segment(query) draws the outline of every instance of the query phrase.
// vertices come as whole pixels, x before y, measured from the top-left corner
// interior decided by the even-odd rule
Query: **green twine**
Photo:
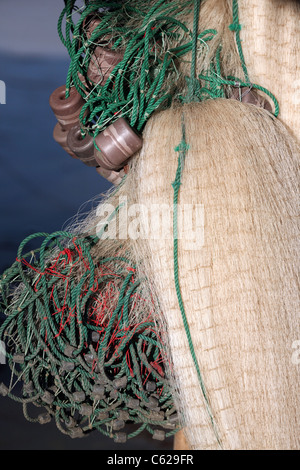
[[[195,0],[194,3],[193,31],[192,42],[192,53],[191,68],[189,84],[188,89],[187,101],[190,102],[195,100],[195,89],[197,85],[196,71],[197,55],[198,30],[199,20],[200,8],[201,0]],[[197,101],[197,96],[196,99]]]
[[[139,282],[128,285],[132,278],[130,273],[122,271],[121,263],[128,262],[123,258],[100,259],[95,267],[90,251],[95,240],[85,237],[70,248],[73,237],[65,231],[50,235],[42,233],[30,236],[20,245],[17,261],[3,275],[0,282],[2,306],[7,316],[0,329],[0,337],[7,341],[7,357],[12,373],[19,381],[22,377],[27,388],[22,397],[15,396],[8,387],[7,394],[11,398],[24,404],[24,415],[30,420],[27,405],[32,402],[45,407],[50,415],[54,416],[59,429],[66,434],[73,434],[61,425],[71,418],[77,418],[76,429],[84,433],[96,428],[109,437],[116,436],[111,427],[119,415],[120,408],[128,412],[129,421],[139,424],[139,428],[127,436],[132,438],[145,429],[154,434],[153,426],[171,425],[165,418],[171,416],[174,409],[167,382],[158,370],[159,351],[163,351],[163,346],[155,334],[156,326],[152,320],[130,330],[129,317],[132,299],[139,287]],[[146,2],[140,1],[109,4],[115,9],[101,13],[101,21],[88,39],[83,23],[108,4],[103,1],[85,2],[77,22],[74,17],[78,13],[75,0],[67,0],[58,21],[58,34],[71,59],[66,81],[66,97],[69,96],[70,87],[74,85],[86,102],[81,111],[80,118],[83,135],[87,132],[94,137],[118,117],[127,117],[131,126],[141,131],[154,111],[169,107],[175,98],[184,102],[199,101],[226,97],[226,88],[234,86],[255,88],[267,94],[275,104],[275,117],[279,112],[278,102],[273,94],[264,88],[250,82],[242,48],[237,0],[232,3],[233,19],[229,29],[234,32],[245,80],[222,75],[221,45],[207,71],[196,77],[198,41],[206,45],[216,36],[217,31],[211,29],[198,33],[200,4],[202,0],[186,0],[178,7],[178,1],[158,0],[149,10]],[[90,334],[99,330],[99,326],[87,321],[86,315],[93,297],[95,284],[112,282],[111,275],[97,277],[98,268],[106,263],[112,263],[118,276],[123,277],[122,287],[117,292],[118,302],[107,323],[101,345],[96,348],[89,339]],[[174,182],[174,216],[173,223],[174,245],[174,275],[176,292],[189,347],[209,416],[218,441],[220,443],[202,376],[193,345],[180,288],[178,254],[178,202],[184,164],[188,149],[183,118],[182,125],[182,141],[174,151],[179,152],[178,165]],[[111,36],[111,50],[124,49],[124,58],[112,71],[106,83],[102,86],[93,83],[86,74],[95,48],[106,36]],[[95,373],[83,358],[88,352],[98,364],[105,379],[105,397],[92,402],[91,418],[76,417],[82,406],[72,398],[74,392],[91,392]],[[175,79],[178,75],[176,61],[191,52],[191,77],[187,77],[188,91],[186,97],[176,96]],[[163,416],[148,410],[149,396],[143,387],[146,381],[145,370],[161,391],[156,403],[163,412]],[[76,282],[70,275],[77,263],[70,263],[72,249],[76,251],[80,260],[87,268]],[[194,6],[193,32],[189,31],[185,24],[180,21],[181,13],[191,12]],[[41,247],[24,255],[23,248],[39,236],[45,237]],[[120,391],[114,390],[113,381],[126,376],[128,384]],[[130,407],[128,399],[138,395],[142,405],[137,410]],[[53,265],[53,255],[62,252],[62,268],[58,270]],[[22,293],[17,300],[11,297],[12,286],[22,285]],[[140,18],[139,26],[129,29],[126,23],[131,17]],[[116,339],[118,343],[118,354],[107,356],[107,352]],[[167,47],[175,40],[179,41],[177,47]],[[63,362],[66,368],[63,375],[59,368]],[[178,430],[177,426],[166,435],[172,435]],[[66,286],[63,298],[59,288]],[[75,364],[73,370],[67,369],[71,362]],[[21,356],[21,363],[16,362],[16,356]],[[68,239],[68,249],[62,239]],[[63,35],[63,21],[66,29]]]
[[[102,20],[91,36],[87,39],[85,22],[102,7],[108,5],[103,1],[90,2],[81,10],[80,18],[76,21],[75,0],[68,0],[58,22],[58,31],[60,39],[68,51],[71,61],[66,81],[67,95],[71,86],[75,86],[86,102],[80,115],[81,129],[95,137],[111,123],[120,117],[125,117],[137,131],[141,131],[149,118],[155,110],[169,107],[172,100],[172,91],[174,80],[170,77],[177,74],[176,59],[193,47],[188,29],[177,17],[184,11],[189,12],[193,1],[187,0],[178,7],[178,3],[174,1],[155,2],[149,12],[146,2],[127,2],[123,5],[116,3],[113,10],[102,12],[100,16]],[[88,68],[98,41],[107,42],[108,35],[111,39],[112,50],[124,50],[124,58],[112,71],[105,84],[101,86],[92,82],[88,75]],[[167,49],[166,44],[184,33],[188,39],[187,43],[172,49]],[[140,18],[140,24],[136,27],[129,28],[126,23],[131,21],[131,17]],[[66,17],[65,33],[63,33],[63,21]],[[79,78],[79,74],[84,77],[84,82]],[[73,38],[69,39],[72,30]]]
[[[172,185],[174,191],[173,204],[173,248],[174,270],[175,287],[180,310],[190,351],[197,374],[198,379],[205,402],[206,408],[212,425],[218,442],[221,446],[217,430],[211,410],[207,393],[198,362],[195,351],[186,315],[180,287],[179,274],[178,249],[178,203],[180,187],[182,182],[182,174],[186,157],[189,147],[186,141],[186,136],[184,119],[184,115],[182,115],[182,139],[179,145],[175,148],[175,152],[179,152],[177,169],[175,179]]]
[[[177,99],[182,102],[201,101],[208,99],[225,98],[230,87],[245,86],[259,90],[268,95],[273,100],[275,108],[274,115],[278,117],[279,107],[274,95],[261,86],[251,83],[245,62],[240,36],[241,26],[239,21],[238,0],[232,0],[233,19],[229,29],[235,33],[236,41],[244,76],[244,81],[234,77],[222,77],[220,48],[206,71],[197,78],[196,73],[197,55],[199,51],[199,42],[208,46],[209,41],[217,35],[217,31],[209,30],[198,33],[201,0],[187,0],[179,4],[176,0],[158,0],[148,7],[146,2],[138,0],[110,4],[112,11],[103,11],[99,14],[98,9],[107,7],[107,3],[103,1],[86,2],[85,6],[80,8],[78,16],[76,0],[66,0],[66,5],[58,19],[58,33],[63,44],[67,49],[71,60],[66,81],[67,97],[71,86],[75,86],[86,102],[81,111],[79,118],[83,136],[88,132],[94,139],[94,146],[98,148],[95,142],[96,136],[121,116],[127,119],[130,126],[141,133],[148,120],[155,111],[169,108],[173,101]],[[100,44],[108,44],[112,51],[123,51],[124,56],[120,63],[113,68],[106,82],[101,85],[93,82],[89,77],[89,66],[96,48]],[[190,74],[187,78],[187,96],[179,96],[175,86],[179,75],[177,62],[191,52],[191,65]],[[193,30],[191,32],[181,20],[182,16],[186,16],[193,11]],[[96,17],[101,21],[88,38],[86,31],[90,20]],[[99,81],[101,76],[101,66],[99,66]],[[178,45],[173,48],[174,40]]]
[[[238,5],[238,0],[233,0],[233,21],[229,28],[231,31],[235,32],[238,51],[245,79],[243,80],[239,78],[231,76],[223,76],[222,71],[221,55],[222,45],[217,49],[216,56],[210,64],[208,70],[198,75],[198,80],[193,80],[189,77],[186,78],[188,83],[192,82],[193,95],[188,95],[187,99],[184,97],[180,98],[182,102],[187,103],[191,101],[199,101],[201,102],[210,99],[226,98],[226,89],[233,87],[247,87],[251,89],[255,89],[260,91],[267,95],[274,102],[274,116],[277,117],[279,113],[279,104],[275,96],[267,89],[257,84],[251,83],[245,62],[239,31],[243,28],[239,22]],[[216,35],[217,31],[213,30],[209,30],[203,33],[211,32],[212,36],[207,38],[207,41]]]
[[[208,98],[214,99],[225,97],[224,86],[234,86],[255,88],[264,92],[272,99],[275,105],[275,110],[274,115],[277,116],[279,112],[279,105],[274,95],[265,88],[255,84],[250,83],[247,69],[244,58],[240,36],[241,26],[239,22],[238,5],[238,0],[233,0],[233,21],[229,28],[230,30],[235,32],[237,45],[242,67],[245,77],[245,82],[235,77],[222,77],[221,70],[221,46],[218,48],[215,59],[210,65],[210,69],[205,73],[199,75],[199,81],[194,80],[194,76],[196,60],[196,50],[193,46],[191,77],[188,79],[189,89],[187,97],[182,99],[183,102],[190,102],[195,100],[202,101]],[[178,163],[175,179],[172,185],[174,191],[173,206],[173,247],[174,269],[175,288],[179,306],[191,354],[196,371],[208,414],[219,445],[221,446],[221,442],[218,433],[210,406],[205,385],[202,376],[196,355],[184,307],[179,280],[178,245],[178,201],[184,165],[189,146],[186,141],[186,136],[184,118],[184,114],[182,117],[182,138],[181,143],[175,148],[175,152],[179,152]],[[195,38],[195,30],[197,31],[197,22],[194,16],[194,40]],[[198,12],[199,2],[195,0],[195,13]],[[206,85],[201,87],[200,82],[206,82]],[[197,41],[193,41],[194,46]],[[215,30],[212,34],[216,34]]]
[[[241,63],[245,77],[245,81],[249,84],[249,77],[245,61],[240,37],[241,25],[239,21],[239,17],[238,0],[233,0],[232,5],[233,17],[233,21],[231,25],[229,27],[230,30],[235,32],[236,36],[236,41]]]
[[[125,256],[99,257],[94,264],[92,253],[97,237],[75,236],[67,232],[56,232],[52,234],[41,233],[30,235],[19,246],[17,261],[0,277],[1,307],[6,317],[0,328],[0,341],[5,341],[8,364],[11,370],[11,382],[8,387],[0,383],[0,393],[24,405],[24,416],[31,421],[47,422],[54,416],[58,430],[73,437],[81,437],[95,429],[119,442],[133,438],[146,429],[154,436],[155,429],[160,429],[159,437],[170,437],[179,429],[178,420],[164,370],[164,347],[156,332],[159,314],[151,298],[144,299],[144,279],[137,279],[135,267]],[[45,409],[46,413],[35,418],[30,417],[27,406],[30,402]],[[14,387],[13,378],[22,379],[24,386],[19,395],[12,393]],[[40,248],[24,253],[24,247],[42,237]],[[128,434],[124,431],[132,424],[136,429]],[[144,320],[132,322],[142,312]],[[116,432],[115,426],[125,429],[120,433]],[[70,420],[75,423],[71,429],[67,426]],[[13,295],[17,287],[20,295]]]
[[[238,0],[233,0],[232,2],[233,20],[232,24],[228,26],[231,31],[235,32],[236,38],[236,42],[238,50],[242,68],[244,73],[245,81],[232,77],[220,78],[216,76],[215,80],[219,85],[232,86],[247,87],[259,90],[269,96],[275,105],[274,116],[277,117],[279,113],[279,105],[277,100],[271,92],[265,88],[259,85],[251,83],[245,61],[241,42],[240,33],[242,27],[239,21],[239,13]]]

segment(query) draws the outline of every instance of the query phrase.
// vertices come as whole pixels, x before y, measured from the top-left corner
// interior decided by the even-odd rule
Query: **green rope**
[[[218,50],[215,59],[201,76],[196,77],[196,67],[199,44],[209,46],[209,41],[217,35],[217,31],[209,30],[198,33],[201,0],[186,0],[178,4],[177,0],[152,1],[150,6],[140,0],[111,3],[110,10],[103,11],[99,15],[99,8],[107,8],[107,3],[103,1],[86,2],[85,6],[80,8],[79,17],[75,0],[66,0],[66,5],[58,19],[58,34],[63,44],[67,49],[71,59],[66,81],[66,97],[73,85],[85,100],[79,117],[83,138],[87,133],[93,137],[95,147],[99,150],[95,141],[98,134],[120,117],[124,117],[132,127],[141,133],[148,120],[155,111],[169,108],[174,100],[179,100],[183,102],[199,101],[226,97],[229,86],[248,86],[264,92],[274,101],[275,109],[274,115],[278,116],[279,108],[274,95],[264,88],[250,83],[243,53],[240,35],[241,26],[239,21],[238,0],[233,0],[232,7],[233,20],[229,27],[235,34],[237,46],[244,75],[244,81],[222,77],[220,48]],[[123,51],[123,59],[114,67],[105,83],[101,85],[93,82],[89,77],[89,67],[98,44],[108,44],[112,51]],[[191,52],[191,63],[190,74],[187,78],[187,96],[180,96],[175,86],[179,75],[177,61]],[[91,18],[98,18],[99,24],[88,37],[86,32]],[[181,18],[186,17],[193,12],[193,27],[191,32]],[[99,66],[99,81],[101,76],[101,66]]]
[[[242,28],[240,23],[239,20],[239,13],[238,0],[233,0],[232,5],[233,17],[233,21],[231,25],[229,27],[230,30],[235,32],[236,36],[236,41],[241,63],[245,77],[245,81],[249,84],[249,77],[247,69],[245,62],[240,36],[240,32]]]
[[[58,428],[67,435],[83,435],[95,429],[114,439],[125,439],[113,430],[121,411],[128,413],[128,423],[134,423],[138,428],[126,437],[133,438],[145,429],[155,435],[154,426],[167,427],[166,437],[173,435],[179,428],[177,416],[165,371],[165,352],[162,339],[157,336],[160,323],[160,313],[153,301],[146,305],[142,294],[148,279],[135,279],[135,268],[126,257],[118,256],[104,258],[98,255],[94,263],[94,245],[102,242],[106,224],[96,236],[75,236],[67,232],[41,233],[30,235],[20,245],[15,263],[0,278],[1,308],[6,316],[0,328],[0,340],[6,342],[8,363],[11,370],[11,382],[8,388],[0,383],[0,392],[23,404],[25,417],[33,422],[45,419],[30,417],[27,406],[31,403],[45,408],[50,417],[54,417]],[[66,98],[74,86],[85,100],[79,116],[83,136],[89,133],[94,138],[121,115],[129,120],[130,125],[141,132],[152,114],[157,110],[168,108],[176,99],[185,103],[228,97],[229,87],[250,87],[266,93],[274,102],[276,117],[279,112],[278,102],[272,93],[261,86],[250,82],[242,48],[237,0],[232,3],[233,19],[229,29],[234,32],[245,80],[222,75],[222,45],[217,48],[216,55],[206,69],[196,77],[197,57],[202,52],[198,43],[205,50],[218,33],[214,28],[198,32],[201,0],[186,0],[179,3],[175,0],[152,0],[151,5],[141,0],[109,3],[109,11],[105,1],[88,1],[78,9],[75,0],[65,0],[65,6],[58,20],[58,34],[71,59],[66,79]],[[209,417],[218,441],[221,446],[205,386],[196,355],[181,295],[178,256],[178,201],[187,149],[184,118],[182,124],[182,141],[174,151],[179,152],[177,170],[173,184],[174,196],[173,232],[174,236],[174,273],[176,293],[189,347]],[[124,51],[123,59],[114,68],[103,86],[93,82],[87,74],[96,47],[102,47],[108,40],[111,51]],[[190,76],[186,77],[187,91],[185,96],[178,96],[176,81],[180,75],[177,62],[187,55],[191,54]],[[144,322],[131,325],[131,314],[141,301],[149,314]],[[24,386],[21,396],[13,394],[13,379],[23,380]],[[99,19],[99,24],[89,37],[87,33],[88,22],[95,17]],[[24,253],[26,247],[40,238],[44,239],[39,248]],[[194,15],[192,32],[181,19],[190,14]],[[119,214],[120,206],[110,216],[107,225]],[[73,430],[68,426],[73,422]]]
[[[184,115],[182,115],[182,139],[179,145],[175,148],[175,152],[179,152],[177,169],[175,179],[172,185],[174,191],[173,204],[173,248],[174,270],[175,287],[179,306],[188,343],[190,351],[197,374],[198,379],[205,402],[206,408],[216,436],[217,440],[220,445],[220,440],[211,410],[207,393],[200,369],[193,343],[186,315],[180,287],[179,272],[178,249],[178,203],[180,187],[182,182],[182,174],[186,157],[189,147],[186,141],[185,125],[184,120]]]
[[[0,383],[0,392],[24,405],[24,416],[31,421],[43,421],[44,417],[30,418],[27,405],[31,403],[46,408],[49,418],[54,417],[58,429],[65,434],[79,436],[96,430],[118,441],[118,435],[113,426],[120,425],[119,412],[128,411],[128,416],[121,428],[133,423],[136,429],[128,434],[123,432],[122,439],[131,439],[144,430],[154,432],[153,427],[166,428],[165,438],[173,435],[179,428],[172,397],[165,374],[165,365],[161,358],[165,356],[164,347],[157,334],[160,313],[156,308],[151,297],[147,302],[144,296],[146,279],[137,279],[135,266],[124,256],[101,257],[94,263],[92,250],[99,241],[97,237],[75,236],[67,232],[56,232],[52,234],[41,233],[30,235],[19,245],[17,261],[0,277],[1,306],[6,318],[0,328],[0,341],[5,341],[8,363],[11,370],[11,382],[8,387]],[[19,396],[13,393],[13,377],[23,380],[24,387]],[[39,248],[26,253],[25,247],[40,238],[44,239]],[[134,311],[141,309],[146,320],[133,323]],[[67,423],[72,418],[75,428],[69,429]],[[93,396],[95,387],[100,389],[98,398]],[[91,422],[85,425],[85,412]],[[160,416],[152,410],[152,401]],[[20,295],[12,295],[17,287]],[[149,391],[146,385],[152,383]]]
[[[171,41],[174,36],[178,36],[183,33],[189,35],[187,27],[176,17],[181,15],[183,11],[188,12],[193,4],[193,0],[185,0],[178,9],[178,3],[172,0],[154,2],[150,10],[144,2],[134,2],[138,8],[133,8],[130,1],[122,5],[116,3],[112,11],[101,12],[102,21],[87,39],[85,21],[97,13],[98,9],[105,6],[105,2],[98,1],[89,3],[82,9],[79,21],[75,20],[76,9],[74,0],[66,0],[66,6],[58,20],[58,34],[63,44],[67,49],[71,59],[66,84],[68,97],[70,87],[74,86],[86,101],[86,105],[79,116],[83,132],[87,132],[94,137],[106,127],[120,116],[126,117],[132,126],[141,131],[150,115],[158,108],[169,107],[171,102],[170,86],[167,79],[176,72],[175,58],[180,56],[183,49],[186,54],[185,45],[175,51],[166,49],[164,45]],[[94,52],[95,46],[103,37],[111,36],[112,50],[120,49],[124,50],[123,60],[111,71],[111,75],[103,86],[97,86],[88,78],[88,68]],[[132,16],[139,18],[141,23],[131,29],[126,26],[127,21],[131,21]],[[80,79],[78,74],[84,77],[85,83]],[[65,17],[65,33],[62,32]],[[73,37],[70,41],[70,32],[73,31]],[[84,115],[86,110],[89,110],[88,116]]]
[[[195,0],[194,3],[193,29],[192,46],[192,53],[191,68],[187,98],[188,102],[195,100],[195,89],[197,85],[196,69],[197,57],[197,53],[198,31],[199,20],[200,8],[201,0]]]

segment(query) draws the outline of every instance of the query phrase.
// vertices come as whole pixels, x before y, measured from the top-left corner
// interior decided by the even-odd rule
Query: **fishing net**
[[[0,339],[6,346],[8,364],[11,370],[11,384],[0,384],[0,393],[22,403],[26,419],[44,424],[54,419],[59,430],[75,439],[96,430],[122,444],[146,429],[154,439],[161,440],[176,433],[182,425],[174,401],[175,389],[170,387],[169,377],[172,370],[160,307],[150,287],[152,281],[143,276],[142,260],[124,241],[102,250],[98,235],[72,232],[41,233],[30,236],[20,244],[16,261],[1,277],[1,308],[6,317],[0,329]],[[74,0],[67,0],[58,22],[59,35],[70,56],[70,64],[63,98],[67,99],[74,89],[84,102],[76,114],[83,139],[90,137],[94,148],[101,153],[95,139],[120,118],[124,118],[132,129],[141,134],[151,115],[174,105],[219,98],[231,98],[233,87],[237,92],[235,99],[241,101],[254,90],[264,93],[273,101],[273,114],[278,115],[278,102],[269,91],[249,81],[241,47],[237,2],[233,0],[233,23],[227,26],[236,39],[243,78],[226,74],[223,66],[224,52],[216,29],[198,30],[200,0],[177,1],[169,0],[145,2],[139,0],[118,2],[90,1],[80,4]],[[174,190],[176,203],[181,182],[181,165],[186,148],[184,139],[177,149],[180,155]],[[33,417],[28,407],[43,409],[39,416]],[[210,49],[210,44],[214,44],[214,54],[207,63],[206,58]],[[42,243],[33,249],[26,247],[42,237]],[[16,383],[22,384],[20,394],[13,394]],[[203,65],[198,76],[196,65],[201,58]],[[196,358],[194,362],[201,382],[201,376]],[[187,65],[190,69],[187,77],[183,71]],[[175,279],[179,285],[178,274],[175,269]],[[185,320],[186,332],[189,338],[188,324]],[[180,286],[176,292],[180,302]]]
[[[45,423],[54,418],[59,429],[72,437],[82,437],[93,430],[97,430],[121,443],[147,429],[155,439],[162,440],[178,430],[178,418],[166,379],[164,363],[166,359],[163,340],[158,333],[159,314],[144,285],[146,280],[137,279],[136,270],[131,261],[121,256],[99,259],[95,263],[91,255],[93,239],[75,237],[66,232],[59,232],[51,235],[39,234],[29,237],[21,244],[16,262],[2,277],[2,305],[7,317],[0,329],[0,337],[6,341],[8,363],[15,381],[22,381],[22,393],[19,398],[13,394],[14,383],[8,388],[2,383],[1,393],[22,403],[25,415],[29,420]],[[27,245],[40,237],[44,238],[40,248],[24,254]],[[45,409],[34,419],[30,418],[29,404]],[[135,425],[129,434],[125,432],[125,422]],[[140,322],[138,313],[143,312],[144,320]],[[14,293],[10,293],[13,285]]]

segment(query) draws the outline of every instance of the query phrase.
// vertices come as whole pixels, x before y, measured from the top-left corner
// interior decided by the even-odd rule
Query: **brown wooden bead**
[[[94,167],[98,166],[98,162],[94,159],[94,147],[93,138],[87,134],[83,139],[80,125],[77,125],[69,130],[67,138],[67,145],[71,152],[75,154],[77,158],[79,158],[82,162],[88,166]]]
[[[67,144],[68,131],[63,129],[59,122],[55,125],[53,132],[53,137],[56,142],[71,156],[76,159],[78,158],[70,149]]]
[[[68,98],[66,98],[66,86],[64,85],[57,88],[51,95],[49,101],[50,106],[59,122],[64,130],[68,130],[78,123],[80,111],[85,102],[81,96],[77,91],[75,87],[70,87],[70,93]]]
[[[106,47],[97,46],[91,56],[87,73],[87,77],[95,84],[103,86],[112,72],[119,62],[120,63],[123,58],[123,52],[115,51],[111,50]]]
[[[110,170],[117,170],[123,168],[126,164],[130,157],[140,150],[143,142],[141,137],[131,128],[124,118],[120,118],[110,125],[95,138],[95,142],[100,151],[96,147],[94,155],[100,166],[105,169]]]
[[[88,78],[95,84],[104,85],[115,66],[122,60],[124,56],[123,52],[117,51],[112,51],[111,49],[114,43],[112,39],[108,34],[102,37],[98,37],[93,40],[92,44],[97,44],[97,46],[94,50],[91,56],[87,74]],[[101,22],[100,18],[96,16],[88,16],[83,23],[83,28],[89,41],[92,35]]]
[[[85,31],[87,38],[90,39],[94,31],[101,22],[100,18],[88,16],[83,22],[83,28]]]
[[[94,15],[90,15],[84,19],[83,24],[82,26],[88,40],[90,40],[92,35],[101,22],[102,21],[100,17]],[[96,34],[95,36],[96,36],[90,44],[93,44],[110,49],[114,43],[113,38],[109,35],[107,35],[101,36]]]
[[[116,185],[120,184],[122,180],[122,178],[125,174],[123,170],[119,171],[120,172],[108,170],[104,169],[99,166],[99,167],[96,168],[97,173],[102,176],[110,182]]]
[[[249,87],[237,87],[233,89],[231,99],[234,99],[242,102],[248,104],[252,104],[256,106],[261,107],[269,111],[270,112],[272,112],[272,108],[268,100],[263,97],[260,95],[254,90]]]

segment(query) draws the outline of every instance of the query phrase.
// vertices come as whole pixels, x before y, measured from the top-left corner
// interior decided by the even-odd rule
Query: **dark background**
[[[0,79],[6,83],[6,103],[0,106],[0,273],[14,261],[19,243],[28,235],[35,232],[51,232],[63,229],[66,225],[79,211],[85,212],[96,202],[90,202],[111,186],[95,172],[96,171],[71,158],[51,137],[56,120],[48,104],[49,97],[54,89],[65,83],[69,63],[67,54],[57,35],[57,19],[64,5],[63,0],[0,0]],[[161,450],[172,449],[173,440],[169,438],[166,442],[153,441],[147,433],[131,440],[125,445],[118,445],[96,432],[85,438],[75,440],[61,434],[53,422],[44,426],[27,422],[23,416],[21,404],[16,403],[7,398],[0,397],[0,450],[72,450],[106,449],[111,450]],[[5,365],[0,365],[0,382],[9,380],[9,372]]]

